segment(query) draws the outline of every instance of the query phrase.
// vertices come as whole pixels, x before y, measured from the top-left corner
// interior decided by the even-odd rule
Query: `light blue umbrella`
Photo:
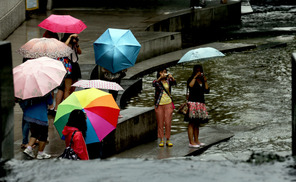
[[[211,58],[225,56],[225,55],[218,50],[214,48],[210,47],[206,47],[204,48],[199,48],[192,50],[188,51],[178,62],[179,63],[183,63],[198,60],[205,60]]]
[[[140,50],[141,46],[134,36],[130,30],[122,29],[118,29],[108,28],[93,44],[94,48],[96,64],[97,64],[114,73],[130,67],[134,65]]]

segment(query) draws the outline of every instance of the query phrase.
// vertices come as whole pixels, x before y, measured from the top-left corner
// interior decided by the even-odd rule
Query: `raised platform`
[[[200,127],[200,135],[199,139],[206,145],[200,148],[188,148],[188,139],[187,132],[180,133],[172,136],[171,140],[174,145],[173,147],[158,147],[158,142],[156,139],[155,141],[143,144],[121,153],[112,156],[112,157],[125,158],[147,158],[160,159],[178,157],[190,156],[194,156],[200,154],[210,147],[220,142],[226,141],[235,135],[229,131],[218,128],[210,127]]]

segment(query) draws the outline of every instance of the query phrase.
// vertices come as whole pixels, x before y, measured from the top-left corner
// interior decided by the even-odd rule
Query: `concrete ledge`
[[[129,69],[128,70],[125,79],[135,79],[147,74],[151,73],[155,71],[160,67],[168,67],[176,65],[178,61],[184,54],[190,50],[202,47],[212,47],[224,53],[228,52],[237,51],[241,51],[256,48],[256,45],[252,44],[232,43],[228,43],[212,42],[214,43],[205,44],[176,51],[155,57],[139,63]]]
[[[125,107],[127,102],[131,97],[135,96],[142,91],[142,79],[122,79],[121,84],[120,84],[124,90],[118,92],[118,96],[116,101],[118,105],[122,108],[124,108]],[[82,75],[82,79],[99,79],[98,66],[95,64],[81,64],[80,67]]]
[[[241,2],[230,2],[226,4],[218,4],[214,6],[198,9],[189,9],[177,12],[172,14],[161,16],[148,20],[151,24],[145,29],[148,31],[160,31],[177,32],[192,31],[205,29],[214,28],[236,24],[240,24],[241,18]]]
[[[10,3],[1,2],[1,6],[2,6],[0,9],[2,10],[1,14],[2,14],[0,21],[0,40],[4,40],[25,20],[25,1],[23,0],[18,0],[18,2],[14,2],[10,1]],[[16,4],[11,4],[11,3],[15,3]]]
[[[171,52],[182,49],[182,40],[181,33],[179,32],[134,32],[135,36],[142,46],[139,53],[137,60],[137,63],[148,59],[152,57],[158,56],[166,53]]]
[[[144,143],[141,145],[111,157],[126,158],[147,158],[160,159],[176,157],[195,156],[200,154],[210,147],[216,144],[227,140],[234,136],[234,134],[226,130],[220,128],[214,127],[200,127],[200,135],[199,139],[206,144],[204,147],[198,148],[189,148],[188,145],[189,144],[188,139],[187,132],[183,132],[175,135],[172,135],[171,140],[174,145],[173,147],[158,147],[158,139],[148,143]]]
[[[127,103],[131,98],[132,97],[136,96],[137,94],[141,92],[142,88],[142,79],[132,79],[134,80],[127,79],[123,79],[120,84],[123,88],[124,89],[123,91],[119,91],[118,94],[117,104],[122,108],[126,107]]]
[[[103,141],[103,158],[105,158],[115,154],[131,148],[143,143],[153,141],[157,139],[157,121],[156,123],[154,108],[150,107],[146,107],[140,108],[136,107],[132,107],[124,110],[120,114],[124,117],[118,120],[117,128],[106,137]]]

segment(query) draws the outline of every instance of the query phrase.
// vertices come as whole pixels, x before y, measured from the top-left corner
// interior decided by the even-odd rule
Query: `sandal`
[[[167,140],[166,142],[166,146],[171,147],[174,145],[169,141],[171,140]]]
[[[159,146],[160,147],[164,147],[164,141],[160,141]]]

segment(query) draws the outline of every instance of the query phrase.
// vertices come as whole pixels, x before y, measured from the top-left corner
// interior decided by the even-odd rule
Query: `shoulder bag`
[[[69,146],[67,147],[66,148],[63,153],[64,154],[62,154],[57,158],[62,159],[77,160],[79,160],[79,158],[72,148],[71,147],[73,141],[73,137],[75,134],[77,130],[75,130],[72,135]]]
[[[186,98],[186,102],[181,104],[178,109],[178,113],[185,115],[187,114],[188,110],[188,102],[187,104],[188,96],[188,86],[186,89],[186,95],[185,93]]]

